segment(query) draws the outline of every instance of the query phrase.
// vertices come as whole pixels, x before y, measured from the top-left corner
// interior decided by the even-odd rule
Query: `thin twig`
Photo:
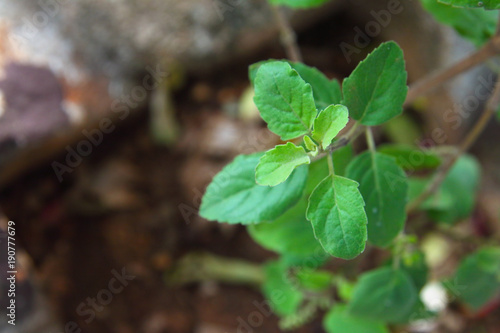
[[[500,53],[500,35],[495,35],[481,48],[464,59],[447,68],[440,71],[434,72],[412,84],[410,87],[404,106],[408,106],[417,98],[431,91],[445,82],[454,77],[482,63],[486,60]]]
[[[449,171],[460,156],[472,146],[484,129],[492,116],[498,109],[500,102],[500,80],[497,80],[494,90],[488,101],[485,109],[478,120],[462,142],[455,153],[449,157],[447,161],[440,167],[427,187],[415,200],[411,202],[407,209],[407,213],[412,213],[426,200],[433,194],[436,192],[446,177]]]
[[[296,41],[297,39],[296,35],[287,18],[284,12],[282,7],[279,7],[271,5],[271,8],[278,24],[280,32],[280,36],[281,42],[286,52],[288,59],[295,62],[302,62],[302,58],[301,53]]]
[[[488,123],[488,122],[500,105],[500,80],[497,78],[494,90],[487,102],[486,107],[474,126],[469,132],[458,148],[456,152],[450,156],[446,162],[438,169],[431,181],[424,191],[414,200],[409,204],[406,210],[409,214],[417,210],[420,205],[437,191],[443,182],[448,173],[460,156],[472,146],[484,129]],[[494,35],[490,40],[483,48],[475,53],[484,53],[492,52],[494,55],[500,53],[500,23]],[[475,59],[479,57],[473,55],[469,57]],[[449,71],[457,74],[458,74],[457,70]],[[488,48],[491,51],[480,51]],[[448,74],[448,78],[453,77]],[[444,73],[441,77],[445,77]],[[439,78],[439,75],[434,76]],[[461,67],[456,65],[454,66]]]

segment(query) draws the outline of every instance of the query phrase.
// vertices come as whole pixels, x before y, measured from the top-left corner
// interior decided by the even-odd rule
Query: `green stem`
[[[401,255],[400,253],[396,253],[395,255],[394,253],[393,262],[393,268],[394,270],[398,270],[400,267]]]
[[[332,153],[328,152],[327,157],[328,165],[329,169],[329,173],[330,175],[334,175],[335,173],[334,174],[334,169]]]
[[[374,153],[376,150],[375,143],[371,127],[366,127],[365,133],[366,133],[367,144],[370,151]]]
[[[230,259],[207,253],[191,253],[179,260],[173,270],[167,273],[166,278],[168,284],[179,285],[207,281],[215,281],[236,284],[242,284],[259,286],[265,281],[265,276],[262,265],[235,259]]]
[[[400,265],[402,253],[406,248],[405,236],[404,231],[401,231],[398,235],[394,240],[393,242],[394,246],[393,251],[393,261],[392,265],[394,270],[398,270],[400,267]]]

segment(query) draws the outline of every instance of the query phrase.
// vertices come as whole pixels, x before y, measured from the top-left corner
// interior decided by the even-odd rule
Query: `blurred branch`
[[[288,59],[295,62],[302,62],[302,56],[299,48],[296,41],[297,39],[296,35],[287,18],[282,7],[271,5],[272,10],[279,27],[280,33],[280,38],[281,42],[285,49]]]
[[[472,146],[484,129],[491,118],[498,109],[500,105],[500,80],[497,79],[494,90],[489,98],[485,109],[478,120],[457,149],[437,171],[431,181],[423,192],[413,201],[408,205],[407,210],[409,214],[414,212],[424,202],[438,190],[448,173],[460,156]],[[404,105],[408,104],[418,96],[428,92],[449,79],[475,66],[489,58],[500,53],[500,24],[494,36],[481,49],[459,62],[449,68],[421,80],[416,83],[411,87]]]
[[[167,273],[166,278],[167,283],[177,285],[207,281],[228,282],[226,283],[255,285],[258,286],[262,284],[264,280],[264,273],[261,265],[236,259],[232,259],[221,257],[207,253],[191,253],[180,259],[172,271]]]
[[[478,120],[462,142],[455,153],[451,155],[445,163],[438,169],[433,178],[427,187],[415,200],[411,202],[407,209],[407,213],[412,213],[426,200],[437,191],[444,180],[449,171],[460,156],[472,146],[484,129],[492,116],[500,106],[500,80],[497,79],[494,90],[488,101],[485,109]]]
[[[447,68],[433,72],[411,85],[407,97],[403,106],[408,106],[417,98],[428,93],[454,77],[482,63],[488,59],[500,53],[500,36],[498,33],[493,37],[481,48],[467,57]]]

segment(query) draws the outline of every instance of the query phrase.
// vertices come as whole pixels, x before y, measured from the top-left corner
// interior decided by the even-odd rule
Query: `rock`
[[[9,147],[13,149],[30,141],[34,142],[41,139],[50,134],[58,131],[68,125],[68,115],[64,112],[62,87],[52,72],[48,69],[24,64],[12,63],[5,67],[5,76],[0,81],[0,93],[3,103],[2,107],[3,111],[0,115],[0,142],[4,148],[0,159],[0,163],[6,158],[5,154],[9,154]]]
[[[136,1],[120,0],[105,2],[94,0],[73,1],[65,0],[44,0],[36,2],[24,0],[13,3],[5,4],[3,19],[8,22],[11,30],[10,40],[22,47],[39,50],[38,58],[44,58],[53,70],[68,72],[67,64],[72,67],[72,78],[77,78],[82,75],[75,62],[68,64],[66,60],[72,58],[84,63],[86,67],[110,77],[130,78],[144,69],[145,65],[166,64],[174,60],[180,62],[183,66],[193,70],[206,70],[229,59],[249,52],[277,36],[277,30],[267,0],[244,1],[240,0],[197,0],[193,1],[153,0]],[[330,12],[336,6],[328,5],[318,10],[302,12],[295,17],[299,25]]]

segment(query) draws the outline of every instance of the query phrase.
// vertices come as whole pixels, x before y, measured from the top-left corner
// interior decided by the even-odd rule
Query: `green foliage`
[[[325,158],[312,162],[309,168],[309,176],[306,186],[305,193],[310,195],[318,184],[329,175],[329,170],[327,160],[328,159]],[[333,163],[335,171],[335,174],[341,176],[345,175],[345,171],[347,166],[353,158],[353,151],[352,146],[349,145],[334,151],[332,154]]]
[[[475,158],[469,155],[464,155],[458,160],[449,172],[436,195],[430,199],[431,203],[434,200],[443,205],[437,209],[431,209],[429,212],[430,217],[436,221],[451,224],[471,215],[475,205],[476,195],[480,180],[480,168],[479,164]]]
[[[411,172],[429,169],[436,169],[441,163],[441,159],[438,155],[431,151],[426,149],[419,149],[411,146],[399,144],[387,144],[377,147],[378,152],[394,157],[398,165],[405,170],[411,171]]]
[[[381,321],[391,323],[398,323],[409,315],[418,301],[417,291],[411,279],[405,271],[401,270],[395,270],[389,267],[382,267],[362,275],[356,286],[348,308],[349,312],[353,315],[368,319]]]
[[[397,121],[407,94],[407,75],[402,51],[395,42],[382,44],[364,59],[343,83],[342,90],[337,80],[330,80],[316,68],[284,60],[267,60],[249,66],[249,76],[255,91],[254,101],[269,130],[280,136],[284,142],[266,152],[239,156],[214,177],[202,200],[200,215],[210,220],[245,224],[251,237],[263,247],[279,254],[280,258],[265,265],[265,280],[261,288],[272,308],[281,318],[281,328],[293,328],[308,321],[320,310],[329,310],[324,320],[326,332],[388,333],[388,324],[401,324],[432,315],[418,298],[418,293],[428,281],[429,269],[416,237],[404,233],[408,200],[414,200],[426,189],[442,162],[437,150],[420,149],[410,145],[388,144],[376,148],[370,129],[366,130],[369,146],[368,151],[355,153],[350,143],[359,133],[360,126],[384,125],[390,120]],[[451,224],[469,216],[474,208],[475,196],[480,179],[480,169],[476,159],[466,155],[459,159],[444,180],[439,190],[417,207],[434,220]],[[482,249],[464,260],[451,281],[468,287],[457,296],[474,309],[480,308],[500,292],[500,247]],[[380,267],[362,274],[358,281],[346,278],[355,270],[342,266],[333,274],[320,268],[330,256],[348,260],[359,256],[365,249],[367,240],[392,255]],[[457,12],[453,25],[464,28],[487,13],[480,9],[470,16],[462,9],[445,7]],[[491,28],[489,20],[469,28],[467,32],[474,39],[488,38]],[[274,3],[305,6],[324,1],[274,1]],[[411,142],[418,131],[413,131],[401,141]],[[339,135],[349,122],[349,116],[353,127]],[[447,15],[441,4],[438,15]]]
[[[329,79],[315,67],[311,67],[301,63],[284,60],[265,60],[267,61],[262,61],[249,66],[249,75],[250,81],[254,84],[258,69],[264,64],[279,61],[288,63],[291,67],[297,71],[303,80],[311,85],[316,106],[319,109],[323,109],[332,104],[336,104],[340,103],[342,98],[340,84],[336,79]]]
[[[269,2],[273,5],[282,5],[287,6],[293,8],[301,8],[303,9],[317,7],[329,1],[330,0],[269,0]]]
[[[300,269],[296,274],[297,280],[301,286],[308,290],[317,291],[323,291],[328,289],[332,284],[334,277],[330,272],[326,271],[306,269]]]
[[[330,145],[332,141],[343,128],[347,125],[348,121],[348,111],[346,107],[342,105],[330,105],[319,113],[317,117],[314,121],[314,129],[312,133],[313,139],[320,143],[323,149],[325,149]]]
[[[449,5],[456,7],[469,8],[479,8],[483,7],[483,8],[491,10],[492,9],[500,9],[500,1],[498,0],[483,0],[479,1],[475,0],[437,0],[441,3]]]
[[[354,155],[353,149],[351,145],[347,145],[347,146],[341,148],[334,151],[332,155],[333,162],[335,173],[336,174],[342,176],[344,176],[346,172],[347,167],[351,161],[353,159]]]
[[[214,178],[212,182],[208,187],[202,201],[199,214],[206,219],[222,222],[248,224],[274,220],[281,215],[298,201],[306,184],[308,170],[306,166],[297,168],[285,182],[275,187],[259,186],[255,181],[255,169],[262,153],[248,155],[241,155],[237,157],[218,174]]]
[[[324,300],[318,293],[323,292],[331,287],[333,279],[333,275],[327,271],[315,270],[298,266],[291,265],[284,260],[272,261],[266,263],[264,269],[266,277],[265,282],[262,287],[263,294],[268,300],[273,311],[282,317],[282,326],[294,327],[297,323],[302,324],[310,319],[318,307],[322,307]]]
[[[267,123],[270,130],[280,136],[284,140],[293,139],[308,133],[312,126],[317,113],[312,91],[311,85],[305,82],[294,69],[292,69],[288,63],[279,61],[273,61],[261,65],[257,72],[254,83],[255,91],[254,101],[260,112],[262,117]]]
[[[340,85],[338,81],[335,79],[330,80],[316,68],[308,66],[304,64],[296,62],[290,62],[290,64],[299,74],[302,78],[304,80],[312,86],[314,98],[318,109],[323,109],[330,105],[340,103],[342,98]]]
[[[304,144],[307,150],[311,152],[313,156],[317,155],[318,149],[318,147],[316,143],[307,135],[305,135],[304,138]]]
[[[297,166],[310,163],[310,159],[303,147],[298,147],[289,141],[286,145],[279,145],[265,153],[261,158],[256,168],[255,175],[256,182],[261,185],[275,186],[285,181]]]
[[[349,77],[344,80],[343,87],[344,104],[348,107],[351,117],[364,125],[372,126],[381,124],[400,114],[405,100],[408,88],[406,84],[407,75],[402,51],[396,43],[392,42],[387,42],[382,44],[370,54],[366,59],[359,63]]]
[[[314,231],[316,237],[327,252],[334,256],[345,259],[351,259],[363,252],[367,236],[366,233],[366,218],[363,199],[358,190],[358,183],[349,179],[339,176],[331,175],[324,179],[314,190],[309,199],[309,204],[307,210],[307,219],[311,221]]]
[[[294,314],[298,309],[304,298],[303,294],[292,281],[289,277],[289,266],[282,261],[273,261],[266,264],[265,269],[265,273],[266,277],[264,285],[262,287],[263,295],[269,300],[272,310],[279,315],[284,316]]]
[[[474,43],[478,47],[482,45],[494,35],[497,23],[498,14],[494,11],[489,11],[476,7],[479,2],[485,3],[485,8],[491,7],[492,2],[484,1],[447,1],[427,0],[422,0],[425,9],[432,13],[437,20],[442,23],[450,26],[456,30],[460,35]],[[454,6],[464,7],[466,8],[458,8]],[[469,2],[470,6],[466,5]]]
[[[347,169],[347,177],[355,180],[360,183],[360,191],[366,203],[366,213],[368,220],[368,237],[369,241],[376,245],[384,247],[389,245],[392,241],[402,230],[406,219],[406,214],[405,210],[407,198],[408,187],[405,173],[397,164],[393,158],[383,154],[370,151],[368,151],[353,159]]]
[[[475,205],[476,195],[480,179],[480,167],[476,159],[469,155],[463,155],[455,164],[447,175],[440,188],[437,192],[421,205],[421,209],[427,212],[434,221],[441,222],[447,224],[453,224],[464,218],[470,216]],[[410,183],[409,197],[413,198],[419,195],[428,185],[429,179],[425,179],[413,178]]]
[[[379,321],[361,318],[354,316],[348,312],[345,305],[336,305],[325,316],[323,323],[326,332],[331,333],[348,333],[352,332],[359,333],[390,333],[384,323]]]
[[[404,253],[401,259],[401,269],[406,272],[413,282],[417,290],[420,291],[424,286],[427,282],[428,278],[428,268],[427,264],[425,260],[425,256],[423,252],[419,250],[415,250],[410,252]]]
[[[301,258],[305,258],[310,257],[322,250],[320,245],[314,236],[312,226],[305,217],[308,201],[304,196],[296,205],[272,222],[253,225],[249,226],[248,230],[253,239],[262,246],[267,249],[274,251],[283,255],[293,256]]]
[[[464,259],[458,268],[453,278],[445,284],[450,287],[450,291],[454,294],[474,310],[478,310],[500,294],[500,247],[484,247]]]

